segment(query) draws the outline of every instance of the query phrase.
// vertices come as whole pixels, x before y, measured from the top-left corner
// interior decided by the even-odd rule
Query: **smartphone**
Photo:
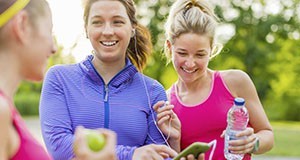
[[[210,149],[210,145],[208,143],[200,142],[194,142],[178,154],[173,160],[180,160],[181,157],[185,157],[190,154],[193,154],[196,159],[199,155],[200,154],[205,152]]]

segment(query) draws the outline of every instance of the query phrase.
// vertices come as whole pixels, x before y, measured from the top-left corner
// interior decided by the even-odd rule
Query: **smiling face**
[[[88,18],[88,22],[86,26],[86,31],[89,38],[94,49],[95,53],[95,58],[103,63],[110,62],[115,62],[125,64],[126,51],[129,44],[132,33],[133,28],[129,18],[127,14],[126,9],[122,3],[118,1],[102,0],[93,3],[90,9]]]
[[[211,51],[211,49],[210,38],[204,35],[197,34],[193,33],[184,33],[179,36],[179,37],[175,39],[174,44],[169,44],[169,48],[171,52],[172,56],[172,61],[175,69],[178,74],[180,80],[181,80],[186,83],[190,83],[195,81],[201,77],[202,77],[205,72],[207,71],[207,67],[209,62],[209,58]]]

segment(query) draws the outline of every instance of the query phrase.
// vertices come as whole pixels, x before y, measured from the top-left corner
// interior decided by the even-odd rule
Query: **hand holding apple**
[[[89,129],[85,129],[86,135],[86,137],[87,143],[89,147],[92,151],[97,152],[103,149],[106,143],[106,140],[104,135],[97,132],[97,131]]]

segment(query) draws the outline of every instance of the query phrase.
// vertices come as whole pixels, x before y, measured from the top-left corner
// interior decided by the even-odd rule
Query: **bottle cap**
[[[239,105],[240,107],[240,105],[244,105],[245,101],[243,98],[238,97],[234,99],[234,103],[235,105]]]

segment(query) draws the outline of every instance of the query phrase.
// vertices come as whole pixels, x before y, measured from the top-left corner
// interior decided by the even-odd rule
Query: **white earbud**
[[[131,37],[134,37],[135,35],[135,31],[136,33],[135,29],[132,29],[132,33]]]

